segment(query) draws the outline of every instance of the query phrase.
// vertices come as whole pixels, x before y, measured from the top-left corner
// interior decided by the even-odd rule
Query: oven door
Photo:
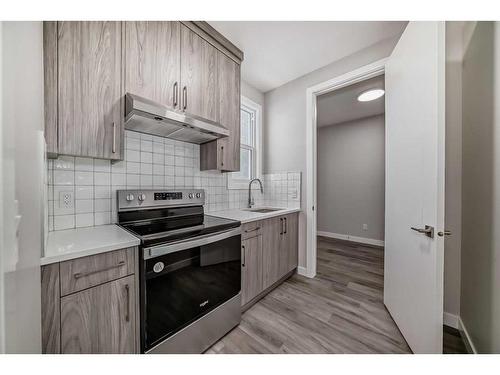
[[[143,257],[141,275],[141,321],[142,345],[143,351],[147,351],[158,344],[238,294],[241,288],[241,271],[240,266],[241,250],[241,229],[237,228],[226,231],[160,246],[144,248],[142,253]]]

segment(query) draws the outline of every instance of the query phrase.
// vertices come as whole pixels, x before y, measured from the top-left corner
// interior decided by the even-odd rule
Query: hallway
[[[206,353],[412,353],[383,304],[383,288],[384,254],[382,249],[318,237],[318,258],[317,277],[311,279],[298,275],[293,276],[253,306],[243,314],[241,324],[209,349]]]

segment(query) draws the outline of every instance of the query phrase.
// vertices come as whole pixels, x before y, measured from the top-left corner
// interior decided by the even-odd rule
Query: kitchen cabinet
[[[122,51],[121,40],[121,22],[75,22],[57,22],[57,40],[46,40],[45,56],[58,56],[55,60],[49,63],[56,64],[56,77],[46,91],[55,91],[57,99],[57,153],[60,154],[118,160],[122,158],[122,146],[123,94],[121,88]],[[55,140],[51,139],[46,142],[53,145]],[[47,137],[53,137],[53,133],[47,133]],[[46,105],[55,105],[50,100]]]
[[[229,130],[230,136],[201,145],[201,155],[204,155],[200,164],[202,170],[208,170],[212,169],[227,172],[240,170],[240,100],[241,96],[240,91],[240,65],[222,53],[218,52],[217,74],[218,122]]]
[[[42,353],[135,353],[139,351],[138,292],[138,283],[136,269],[138,247],[133,247],[43,266],[41,271],[42,295]]]
[[[181,102],[182,110],[194,115],[200,116],[211,121],[217,121],[217,64],[218,52],[216,48],[185,26],[181,24]]]
[[[271,290],[298,266],[298,212],[254,222],[246,223],[242,226],[242,306],[248,306]]]
[[[134,306],[135,292],[135,283],[133,275],[94,287],[61,298],[61,353],[81,353],[94,354],[117,353],[135,353],[135,310]]]
[[[257,296],[263,289],[262,258],[262,249],[263,244],[262,239],[262,234],[259,234],[242,241],[242,273],[241,277],[242,281],[242,305],[244,305]]]
[[[180,108],[179,97],[180,73],[181,65],[180,54],[181,50],[180,43],[180,35],[181,23],[174,21],[131,21],[124,22],[125,36],[125,91],[175,108]]]

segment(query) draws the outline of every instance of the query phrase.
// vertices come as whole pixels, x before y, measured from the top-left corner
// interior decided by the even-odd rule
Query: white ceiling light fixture
[[[381,97],[386,93],[383,89],[372,89],[362,93],[358,96],[357,100],[361,102],[366,102],[375,100]]]

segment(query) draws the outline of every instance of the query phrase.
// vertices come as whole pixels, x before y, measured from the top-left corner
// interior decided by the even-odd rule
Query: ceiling
[[[262,92],[266,92],[333,62],[386,39],[401,35],[407,22],[360,21],[356,22],[338,21],[211,21],[210,24],[244,52],[245,56],[242,66],[242,79]]]
[[[357,98],[359,94],[370,89],[379,88],[384,88],[384,74],[346,87],[323,95],[319,96],[317,100],[318,127],[333,125],[385,113],[385,96],[375,100],[367,102],[359,102]]]

